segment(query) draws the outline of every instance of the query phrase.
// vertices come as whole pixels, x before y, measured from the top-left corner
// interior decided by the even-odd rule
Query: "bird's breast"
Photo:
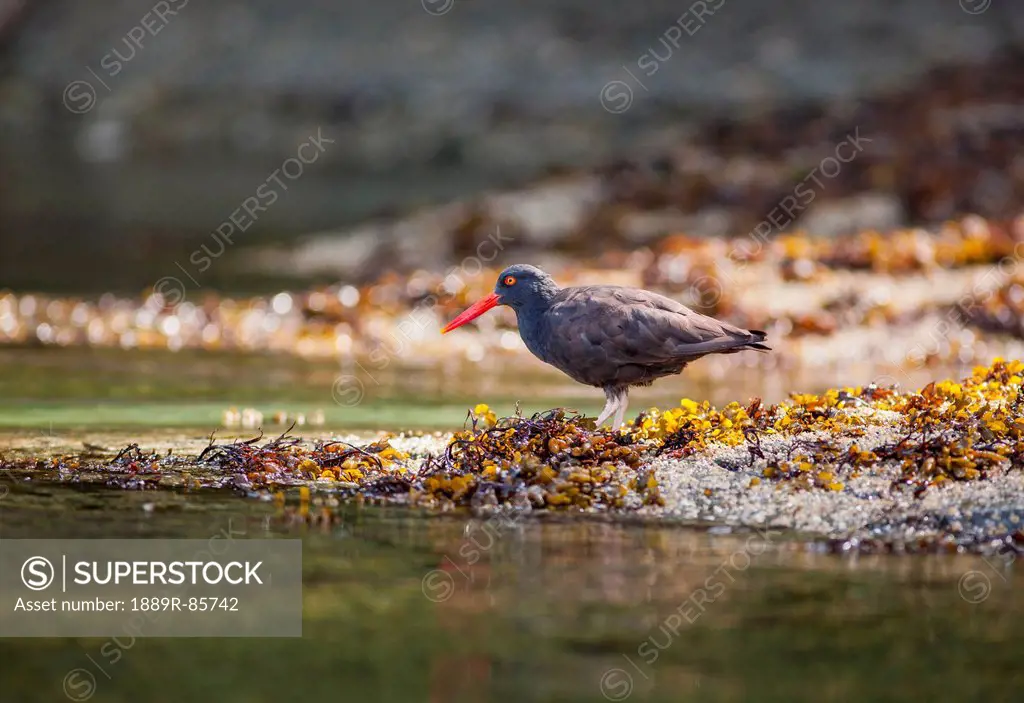
[[[520,335],[529,351],[540,360],[558,369],[578,382],[593,385],[602,385],[603,373],[594,374],[594,361],[603,356],[598,349],[580,339],[579,330],[555,311],[545,311],[534,315],[518,315]]]

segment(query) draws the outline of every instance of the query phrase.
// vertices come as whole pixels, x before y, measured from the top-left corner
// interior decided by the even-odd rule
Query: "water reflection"
[[[446,555],[439,564],[424,580],[424,596],[436,604],[435,610],[437,626],[453,640],[464,639],[474,643],[488,639],[493,635],[488,616],[495,609],[495,595],[491,588],[492,571],[488,563],[457,566]],[[438,702],[455,700],[478,701],[489,700],[494,662],[493,657],[486,653],[462,650],[471,647],[459,647],[453,651],[439,651],[431,660],[429,678],[429,700]]]
[[[203,537],[229,520],[250,536],[298,537],[304,541],[304,637],[300,640],[140,639],[99,687],[98,701],[210,699],[232,702],[289,700],[299,678],[305,694],[381,701],[706,700],[910,700],[922,695],[948,700],[1001,699],[1024,683],[1016,665],[1024,651],[1024,599],[1012,566],[997,574],[980,558],[961,556],[828,556],[788,534],[746,532],[722,534],[704,529],[604,522],[572,516],[560,518],[473,519],[467,515],[432,517],[400,510],[342,505],[329,516],[300,504],[250,501],[230,493],[82,490],[32,483],[13,485],[0,506],[0,537]],[[101,640],[0,640],[0,685],[13,701],[53,700],[67,670],[89,665],[85,655],[99,651]],[[976,573],[988,578],[989,588],[979,600]]]

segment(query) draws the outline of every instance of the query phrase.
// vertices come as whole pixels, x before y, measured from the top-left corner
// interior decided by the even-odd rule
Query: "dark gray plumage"
[[[450,331],[496,305],[510,305],[516,312],[521,338],[535,356],[559,369],[578,382],[605,389],[607,403],[598,420],[599,425],[615,412],[613,427],[621,427],[628,402],[628,387],[636,385],[647,386],[660,377],[679,373],[691,362],[707,354],[730,354],[745,350],[771,351],[764,343],[767,334],[757,330],[745,330],[698,313],[667,297],[644,290],[614,286],[590,286],[559,288],[550,276],[536,267],[521,264],[508,267],[500,275],[493,294],[455,319],[444,331]]]

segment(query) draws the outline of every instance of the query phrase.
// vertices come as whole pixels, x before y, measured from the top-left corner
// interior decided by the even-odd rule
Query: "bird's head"
[[[477,302],[454,319],[441,332],[446,333],[478,317],[489,310],[499,305],[507,305],[518,311],[525,308],[545,305],[558,290],[558,286],[548,274],[536,267],[524,264],[516,264],[508,267],[499,274],[493,293]]]

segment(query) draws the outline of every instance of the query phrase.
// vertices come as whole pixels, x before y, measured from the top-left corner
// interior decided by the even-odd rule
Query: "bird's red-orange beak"
[[[490,295],[480,300],[460,314],[454,319],[441,331],[443,335],[473,320],[498,305],[499,301],[499,296],[495,293],[491,293]]]

